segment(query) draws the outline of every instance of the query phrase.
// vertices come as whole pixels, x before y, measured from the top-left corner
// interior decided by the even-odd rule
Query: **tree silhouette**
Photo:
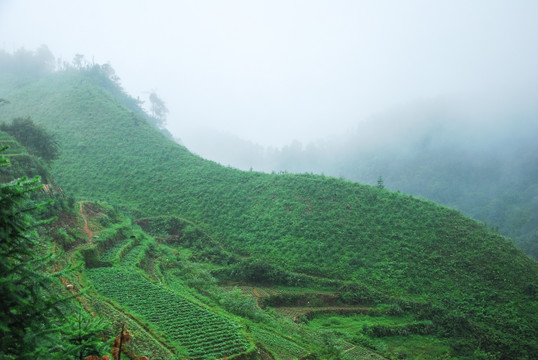
[[[163,127],[166,122],[166,117],[168,110],[164,102],[155,92],[151,92],[149,96],[150,103],[150,108],[151,114],[155,119],[159,127]]]
[[[382,176],[379,176],[377,182],[377,188],[382,189],[384,189],[385,188],[384,183]]]

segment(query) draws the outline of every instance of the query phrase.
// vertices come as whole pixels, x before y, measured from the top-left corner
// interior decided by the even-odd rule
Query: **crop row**
[[[103,301],[94,298],[92,301],[92,306],[100,316],[107,318],[113,325],[114,332],[110,333],[111,337],[115,337],[123,322],[135,340],[130,342],[127,346],[130,352],[137,356],[150,355],[152,360],[168,360],[174,358],[174,354],[167,348],[160,343],[134,320],[112,306]]]
[[[138,245],[129,250],[123,257],[121,260],[121,264],[124,265],[134,265],[134,263],[138,258],[140,254],[145,248],[144,246],[140,245]]]
[[[252,328],[251,330],[254,336],[260,340],[268,349],[282,359],[294,359],[301,358],[305,357],[308,353],[306,349],[295,343],[289,340],[288,340],[277,334],[272,332],[256,328]]]
[[[372,351],[360,346],[355,346],[346,342],[345,344],[348,348],[344,350],[341,350],[341,359],[346,360],[362,359],[381,360],[385,358],[373,352]]]
[[[130,239],[125,239],[123,240],[118,242],[107,250],[105,250],[101,256],[101,261],[106,262],[114,261],[117,257],[117,253],[128,243]]]
[[[129,310],[154,324],[157,329],[166,334],[172,340],[188,351],[190,357],[196,359],[211,359],[220,358],[245,351],[247,343],[245,339],[239,332],[239,327],[230,321],[187,300],[175,292],[155,284],[144,278],[138,270],[119,267],[107,267],[88,270],[88,277],[99,292],[117,302]]]

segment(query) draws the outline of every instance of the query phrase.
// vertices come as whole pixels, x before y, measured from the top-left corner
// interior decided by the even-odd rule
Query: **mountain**
[[[267,149],[228,135],[206,132],[202,135],[191,132],[181,138],[189,148],[207,158],[245,170],[252,168],[267,172],[307,172],[320,173],[374,185],[381,175],[387,188],[426,198],[456,209],[497,229],[533,258],[538,260],[538,203],[537,199],[538,147],[535,136],[538,131],[538,111],[534,102],[500,100],[491,98],[484,104],[477,100],[438,99],[395,108],[358,125],[344,135],[305,145],[295,142],[280,149]]]
[[[385,189],[330,177],[307,174],[267,174],[251,171],[241,171],[200,158],[158,131],[141,111],[98,71],[72,69],[54,73],[0,94],[11,103],[0,108],[0,119],[28,116],[55,135],[61,145],[61,155],[52,165],[51,174],[62,191],[90,204],[105,201],[124,214],[127,227],[123,232],[109,210],[95,211],[105,219],[96,229],[102,232],[102,244],[82,251],[88,280],[113,303],[139,317],[158,333],[170,331],[165,319],[158,319],[144,310],[139,289],[158,298],[168,297],[179,304],[184,300],[172,287],[193,286],[206,276],[222,285],[235,284],[245,291],[252,291],[260,306],[297,308],[317,302],[331,313],[331,301],[356,312],[352,317],[335,317],[334,321],[312,311],[298,319],[321,339],[301,355],[278,356],[269,335],[279,336],[304,349],[308,341],[298,339],[295,328],[262,326],[266,315],[259,315],[245,335],[234,335],[233,343],[243,350],[257,343],[277,358],[297,358],[324,349],[338,349],[340,355],[321,355],[322,358],[341,356],[347,351],[330,344],[333,335],[359,348],[366,346],[386,356],[416,357],[421,345],[439,349],[439,358],[535,358],[538,352],[535,341],[538,334],[538,264],[512,245],[511,241],[484,225],[456,211],[431,202]],[[126,251],[139,247],[130,263],[137,271],[120,267],[125,254],[117,249],[124,247]],[[196,310],[204,318],[204,307],[217,308],[227,302],[222,298],[217,303],[205,298]],[[153,269],[152,261],[162,265],[151,280],[141,274],[131,279],[131,275],[148,268]],[[112,290],[108,284],[119,277],[130,283],[128,289]],[[176,279],[163,288],[155,284],[156,279]],[[179,344],[188,342],[179,334],[166,337]],[[186,346],[192,358],[205,351]],[[346,328],[341,324],[348,321],[362,323],[358,332],[356,323]],[[115,260],[107,260],[107,250]],[[165,267],[164,256],[170,260]]]

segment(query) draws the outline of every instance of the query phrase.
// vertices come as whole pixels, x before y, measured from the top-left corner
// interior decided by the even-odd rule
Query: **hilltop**
[[[480,356],[532,358],[537,352],[535,341],[538,334],[537,313],[538,265],[503,236],[454,210],[407,195],[340,179],[309,174],[267,174],[224,167],[196,156],[152,126],[133,102],[125,101],[111,85],[103,86],[103,78],[89,71],[68,70],[51,74],[1,94],[10,104],[0,109],[0,118],[9,119],[18,116],[31,116],[34,121],[56,135],[61,145],[61,154],[50,170],[59,187],[79,200],[104,201],[115,206],[136,222],[182,219],[175,227],[166,222],[168,230],[147,228],[150,237],[178,235],[181,240],[196,229],[205,236],[175,244],[189,250],[191,258],[208,263],[209,272],[222,283],[248,284],[258,286],[284,286],[328,291],[338,297],[341,304],[376,306],[391,303],[391,316],[411,315],[415,321],[428,321],[428,330],[422,330],[426,323],[405,322],[404,330],[373,330],[360,336],[378,337],[411,334],[446,340],[450,356],[465,358]],[[189,232],[177,226],[182,222],[191,225]]]

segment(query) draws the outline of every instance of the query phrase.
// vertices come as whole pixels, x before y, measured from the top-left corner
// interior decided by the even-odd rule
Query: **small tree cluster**
[[[3,72],[10,72],[19,75],[21,79],[30,79],[42,77],[53,72],[56,68],[56,59],[46,45],[42,45],[35,51],[30,51],[23,48],[19,49],[12,54],[10,54],[0,49],[0,67]]]
[[[28,118],[14,118],[11,123],[4,123],[0,124],[0,130],[7,132],[12,136],[22,145],[26,148],[28,152],[35,156],[40,157],[47,162],[50,162],[58,158],[60,150],[59,143],[54,135],[48,132],[42,127],[34,123],[31,118],[27,117]]]

